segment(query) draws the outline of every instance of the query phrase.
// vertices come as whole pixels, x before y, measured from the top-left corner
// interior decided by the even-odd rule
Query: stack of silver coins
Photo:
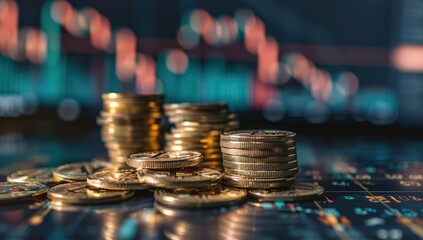
[[[173,126],[170,133],[165,135],[167,151],[181,151],[185,150],[196,151],[202,153],[204,157],[203,162],[200,167],[205,167],[219,170],[223,170],[219,141],[221,132],[237,129],[239,125],[236,115],[229,113],[227,104],[221,103],[202,104],[184,103],[179,104],[166,104],[164,107],[166,115]]]
[[[125,162],[129,154],[146,151],[157,151],[162,149],[163,138],[164,128],[163,130],[162,118],[164,114],[163,107],[163,95],[149,95],[127,94],[108,93],[102,95],[103,103],[103,108],[97,120],[98,124],[102,126],[101,135],[107,149],[110,160],[114,162]]]
[[[221,182],[227,185],[240,188],[265,189],[284,188],[292,186],[298,171],[298,167],[296,151],[296,135],[294,132],[274,130],[243,130],[237,131],[222,132],[220,141],[224,170],[225,174]]]

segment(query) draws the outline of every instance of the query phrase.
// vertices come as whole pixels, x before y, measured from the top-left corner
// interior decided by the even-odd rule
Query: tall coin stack
[[[239,122],[235,114],[229,114],[228,104],[222,103],[201,104],[185,103],[179,104],[166,104],[164,107],[166,115],[169,119],[169,122],[174,125],[170,133],[165,135],[166,143],[166,150],[171,151],[180,151],[185,150],[196,151],[202,153],[204,157],[203,162],[200,167],[205,167],[223,171],[222,160],[222,156],[220,150],[219,141],[221,132],[233,130],[239,127]]]
[[[269,189],[290,187],[294,183],[294,179],[298,172],[298,168],[296,152],[296,135],[294,132],[274,130],[243,130],[239,131],[222,132],[220,142],[225,174],[221,183],[234,187],[256,189]]]
[[[161,122],[163,114],[163,95],[148,95],[107,93],[102,95],[103,103],[103,108],[97,120],[98,124],[102,126],[101,135],[107,149],[110,161],[115,162],[126,162],[127,156],[132,153],[148,151],[157,151],[162,149],[163,135],[163,127]]]

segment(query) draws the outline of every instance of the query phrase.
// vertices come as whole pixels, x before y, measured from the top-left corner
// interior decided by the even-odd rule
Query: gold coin
[[[250,170],[245,170],[233,169],[225,167],[224,170],[225,174],[232,175],[236,175],[245,177],[250,178],[262,178],[266,179],[273,178],[291,178],[295,177],[298,173],[298,169],[297,167],[289,169],[283,170],[268,170],[264,171]]]
[[[240,156],[253,157],[258,157],[279,156],[287,156],[292,154],[296,154],[296,147],[284,148],[263,149],[241,149],[227,148],[221,147],[221,152],[224,154]]]
[[[161,147],[161,145],[156,143],[147,144],[143,144],[142,142],[138,144],[131,144],[125,143],[111,142],[113,143],[106,142],[106,144],[105,145],[107,149],[134,149],[137,151],[141,151],[144,149],[160,149]]]
[[[221,142],[220,140],[220,146],[223,147],[227,148],[244,149],[269,149],[282,148],[284,149],[293,147],[297,146],[294,140],[285,141],[277,142],[250,142],[230,141],[226,141],[222,140]]]
[[[207,137],[195,137],[197,136],[186,137],[182,138],[182,137],[169,136],[169,134],[166,134],[165,137],[166,141],[172,143],[179,143],[177,142],[184,143],[204,143],[219,144],[219,138]]]
[[[194,145],[188,146],[190,145],[177,145],[167,144],[165,147],[166,150],[171,151],[197,151],[203,154],[218,154],[220,153],[220,149],[217,147],[206,147],[208,146],[203,147]]]
[[[118,156],[110,156],[110,161],[114,163],[124,164],[126,165],[127,156],[130,154],[127,154],[123,156],[116,155]]]
[[[172,141],[174,142],[167,142],[167,144],[166,145],[168,149],[172,149],[178,151],[182,149],[203,149],[205,150],[210,149],[214,149],[219,150],[219,145],[217,144],[212,144],[193,142],[190,143],[177,141]]]
[[[215,126],[205,125],[203,126],[177,126],[178,129],[182,131],[189,132],[209,131],[221,131],[219,132],[225,131],[229,131],[238,128],[238,126]]]
[[[199,111],[208,110],[214,110],[227,109],[228,105],[225,103],[179,103],[175,104],[165,104],[164,107],[167,110],[173,111],[180,110]]]
[[[122,118],[104,117],[97,117],[97,119],[96,121],[98,125],[110,124],[123,125],[143,125],[156,124],[160,124],[161,122],[161,118],[140,119],[128,119]]]
[[[20,170],[11,174],[7,177],[7,181],[9,182],[16,183],[40,183],[47,184],[47,185],[55,183],[55,181],[53,177],[53,169],[51,168],[30,168],[32,169],[28,169]]]
[[[101,133],[103,137],[107,137],[124,138],[137,138],[141,139],[145,138],[146,139],[162,137],[163,133],[163,129],[151,130],[142,130],[138,129],[132,130],[128,129],[116,128],[102,128]]]
[[[163,131],[154,132],[142,133],[134,132],[136,133],[126,132],[122,132],[118,133],[114,132],[109,132],[102,130],[101,133],[101,137],[106,140],[110,141],[131,142],[139,141],[140,142],[154,142],[163,141],[163,139],[162,135]]]
[[[207,123],[192,121],[186,121],[174,123],[177,128],[189,127],[203,129],[222,129],[230,127],[239,127],[240,122],[235,120],[224,123],[218,123],[220,124],[214,123]]]
[[[258,190],[260,189],[252,190],[247,191],[251,197],[259,201],[275,201],[296,202],[301,201],[312,200],[316,199],[320,197],[324,194],[324,188],[316,184],[310,183],[301,182],[297,182],[290,187],[286,189],[268,190]]]
[[[124,131],[139,131],[143,132],[148,131],[158,131],[163,129],[163,126],[160,124],[139,125],[118,125],[110,123],[111,124],[107,123],[109,124],[104,124],[102,127],[105,129],[114,129]]]
[[[126,101],[106,100],[104,100],[103,103],[103,107],[106,108],[136,108],[155,109],[163,109],[163,105],[161,102],[142,102]]]
[[[103,108],[103,111],[105,111],[110,114],[118,114],[139,115],[162,115],[163,113],[164,112],[160,109],[156,109],[138,108]]]
[[[156,94],[144,95],[133,93],[105,93],[103,94],[102,95],[102,99],[106,101],[109,100],[115,100],[126,101],[124,100],[131,101],[143,101],[141,102],[150,101],[154,102],[157,101],[163,101],[164,97],[164,96],[160,94]]]
[[[136,168],[161,169],[167,169],[189,167],[194,166],[199,164],[202,160],[202,154],[197,152],[191,151],[172,151],[168,152],[164,151],[155,151],[153,152],[148,152],[132,154],[128,156],[127,163],[130,166]]]
[[[54,187],[50,188],[47,195],[49,199],[66,204],[96,204],[112,202],[126,200],[134,195],[134,191],[126,191],[108,190],[95,188],[90,186],[85,182],[75,182],[73,183],[61,184]]]
[[[270,178],[266,179],[260,178],[249,178],[237,175],[224,174],[223,179],[222,178],[222,183],[229,186],[241,188],[264,189],[268,189],[288,187],[292,185],[295,181],[295,179],[293,178]]]
[[[220,140],[220,134],[221,132],[216,130],[206,131],[195,131],[187,132],[180,129],[175,128],[171,128],[171,134],[174,136],[179,137],[202,137],[206,136],[219,137]]]
[[[242,202],[246,197],[246,191],[242,189],[238,189],[224,186],[218,185],[206,190],[185,190],[181,189],[175,190],[170,190],[160,189],[156,190],[154,195],[155,201],[161,204],[178,208],[205,208],[222,207],[236,205]]]
[[[102,112],[101,110],[100,115],[102,118],[110,118],[129,119],[133,120],[136,119],[140,119],[138,120],[144,119],[159,118],[163,116],[164,115],[160,112],[144,113],[140,114],[140,113],[133,114],[123,113],[115,113],[103,111]]]
[[[242,170],[264,171],[281,170],[285,170],[295,168],[299,165],[298,164],[297,160],[292,161],[284,163],[264,163],[266,164],[260,163],[254,163],[236,162],[223,160],[223,165],[227,168]]]
[[[47,193],[48,188],[45,184],[39,183],[16,183],[4,182],[0,182],[0,204],[7,204],[14,203],[18,201],[25,201],[32,200],[32,198]]]
[[[296,136],[296,133],[288,131],[278,130],[240,130],[236,131],[223,132],[221,135],[221,140],[226,141],[244,141],[251,142],[249,141],[258,142],[263,141],[267,142],[276,141],[284,141],[295,140]]]
[[[141,184],[138,180],[137,175],[137,171],[134,169],[123,169],[119,170],[112,170],[102,171],[96,172],[88,176],[87,181],[88,184],[94,187],[105,189],[114,190],[141,190],[148,189],[148,186]]]
[[[214,114],[189,114],[191,115],[183,114],[173,114],[167,113],[166,116],[167,116],[170,123],[176,123],[174,124],[185,122],[193,122],[205,124],[225,124],[229,122],[234,121],[237,119],[236,115],[232,114],[227,114],[226,112],[221,114],[219,112],[217,115],[213,113]]]
[[[168,170],[159,170],[143,169],[139,170],[138,175],[139,181],[153,187],[169,189],[188,188],[195,188],[199,189],[206,188],[216,185],[221,181],[222,175],[219,171],[207,168],[200,168],[193,167],[189,168],[178,169]]]
[[[227,161],[243,162],[260,163],[276,163],[287,162],[292,161],[297,159],[297,155],[293,154],[285,156],[275,156],[255,157],[239,156],[226,154],[222,154],[222,158]]]
[[[88,175],[93,173],[101,169],[101,167],[93,165],[92,163],[88,162],[79,162],[81,163],[76,163],[66,164],[58,167],[53,170],[53,178],[58,182],[69,182],[86,181]]]

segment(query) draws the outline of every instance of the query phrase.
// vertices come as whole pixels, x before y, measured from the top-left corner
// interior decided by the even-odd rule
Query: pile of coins
[[[162,149],[163,135],[164,130],[162,125],[163,107],[163,95],[148,95],[126,94],[108,93],[102,95],[103,103],[103,108],[97,120],[98,124],[102,126],[101,135],[107,149],[110,160],[114,162],[125,162],[128,155],[132,153],[146,151],[157,151]]]
[[[223,182],[228,185],[241,188],[266,189],[289,187],[294,183],[294,179],[298,172],[298,167],[295,140],[296,134],[288,131],[264,130],[242,130],[240,131],[231,131],[222,133],[220,141],[221,149],[223,156],[223,162],[225,174]]]
[[[183,103],[181,104],[166,104],[164,107],[166,116],[168,117],[170,123],[174,125],[170,133],[165,135],[166,143],[166,150],[171,151],[180,151],[187,150],[196,151],[202,153],[204,157],[201,167],[206,167],[219,170],[223,170],[222,162],[222,158],[219,145],[219,139],[221,131],[228,131],[233,130],[239,127],[239,122],[235,114],[230,114],[227,104],[221,103],[201,104]]]
[[[192,151],[162,152],[150,152],[133,154],[128,157],[127,164],[132,167],[138,168],[137,174],[139,182],[148,186],[157,188],[154,194],[156,204],[181,208],[195,208],[212,207],[229,206],[237,204],[244,200],[247,195],[245,190],[228,187],[219,184],[223,174],[216,170],[206,168],[198,167],[203,159],[202,153]]]

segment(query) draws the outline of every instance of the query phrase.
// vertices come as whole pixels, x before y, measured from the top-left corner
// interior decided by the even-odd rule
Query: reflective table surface
[[[323,198],[310,202],[291,203],[279,202],[271,202],[261,203],[249,200],[237,207],[199,210],[188,210],[176,209],[155,204],[152,190],[139,191],[133,199],[122,203],[92,206],[54,206],[42,198],[35,202],[25,204],[0,206],[0,239],[184,239],[393,239],[423,239],[423,139],[394,136],[390,137],[338,136],[336,137],[300,136],[297,144],[300,173],[296,180],[303,181],[316,182],[325,188],[326,192]],[[97,131],[89,134],[69,138],[53,137],[30,137],[17,133],[0,135],[1,179],[5,181],[7,174],[18,169],[40,166],[57,166],[65,163],[90,160],[104,150]]]

